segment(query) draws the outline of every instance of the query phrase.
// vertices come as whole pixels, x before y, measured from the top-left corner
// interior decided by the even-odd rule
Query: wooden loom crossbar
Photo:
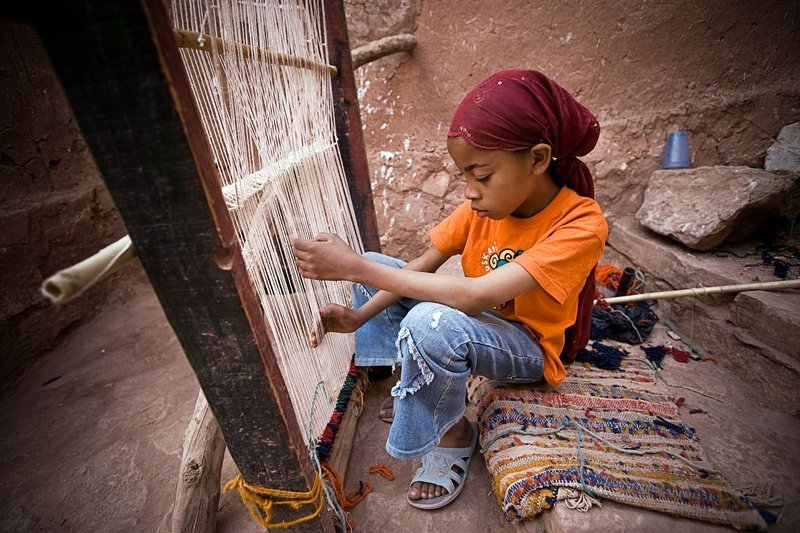
[[[190,48],[207,52],[211,52],[213,47],[223,49],[230,47],[239,49],[242,53],[243,58],[253,58],[286,66],[295,66],[312,70],[326,70],[333,76],[338,75],[338,69],[331,65],[325,65],[294,56],[257,49],[244,44],[230,42],[205,34],[183,30],[174,30],[176,43],[179,47]]]
[[[289,396],[272,349],[260,304],[250,283],[228,211],[218,186],[219,180],[162,0],[142,0],[141,4],[127,2],[56,4],[43,15],[18,6],[18,15],[32,23],[40,33],[103,178],[132,238],[139,258],[216,417],[230,452],[247,483],[305,492],[316,475],[308,455],[306,440],[292,411]],[[325,2],[330,59],[341,74],[333,80],[337,133],[362,238],[367,249],[380,250],[378,241],[342,2]],[[331,515],[323,510],[320,523],[304,524],[312,528],[333,529]]]

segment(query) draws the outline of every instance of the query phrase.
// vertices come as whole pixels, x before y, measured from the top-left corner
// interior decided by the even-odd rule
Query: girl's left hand
[[[336,281],[341,280],[352,281],[351,275],[357,271],[357,264],[362,258],[348,244],[335,234],[324,233],[319,235],[313,240],[294,239],[292,242],[296,263],[302,276],[310,279]]]

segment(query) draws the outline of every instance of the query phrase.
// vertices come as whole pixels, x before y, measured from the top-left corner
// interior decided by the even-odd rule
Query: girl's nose
[[[469,200],[475,200],[480,198],[480,195],[476,187],[468,181],[465,185],[465,198]]]

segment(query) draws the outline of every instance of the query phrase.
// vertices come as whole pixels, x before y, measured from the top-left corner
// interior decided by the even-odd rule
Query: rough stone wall
[[[0,277],[3,287],[0,293],[0,392],[42,352],[51,348],[61,333],[75,324],[92,316],[104,299],[103,291],[92,291],[74,302],[58,307],[47,304],[37,292],[42,280],[62,268],[81,260],[125,233],[101,180],[38,38],[30,28],[16,22],[0,19],[0,169],[2,177],[0,191]]]
[[[414,53],[389,57],[361,67],[358,72],[363,122],[382,243],[386,252],[409,258],[427,246],[427,230],[462,200],[462,186],[445,150],[445,134],[453,110],[464,93],[497,69],[521,67],[541,69],[571,91],[599,117],[603,131],[597,148],[585,158],[595,174],[597,195],[608,216],[631,214],[638,209],[648,177],[659,166],[666,133],[678,129],[689,130],[693,166],[730,164],[761,167],[767,149],[783,126],[800,118],[800,2],[783,0],[729,2],[725,0],[660,2],[619,0],[547,2],[514,0],[504,2],[441,0],[430,1],[386,0],[378,3],[347,1],[351,45],[394,33],[412,32],[419,41]]]

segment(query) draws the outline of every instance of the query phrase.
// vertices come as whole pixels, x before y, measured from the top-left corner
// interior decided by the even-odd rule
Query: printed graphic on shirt
[[[487,252],[482,255],[481,263],[487,272],[498,268],[508,263],[515,258],[523,254],[524,250],[514,250],[511,248],[505,248],[499,251],[498,243],[494,243],[492,246],[488,247]]]
[[[504,248],[498,252],[499,247],[495,241],[482,256],[481,262],[487,272],[497,269],[508,263],[515,258],[523,254],[524,250],[515,250],[511,248]],[[512,300],[491,308],[496,311],[505,309]]]

